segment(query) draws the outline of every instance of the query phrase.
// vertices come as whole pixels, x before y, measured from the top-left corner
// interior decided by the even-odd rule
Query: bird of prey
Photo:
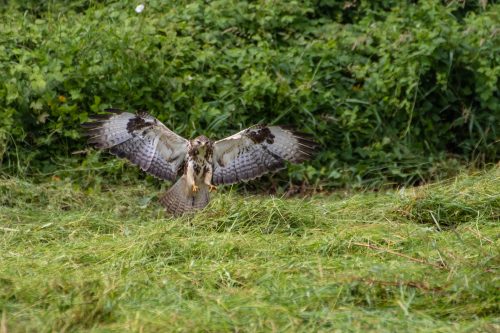
[[[108,149],[113,154],[126,159],[138,166],[144,171],[158,178],[177,182],[161,197],[160,201],[171,214],[178,215],[203,208],[209,203],[209,192],[215,191],[217,185],[247,181],[286,167],[286,162],[298,163],[311,158],[317,145],[310,138],[287,127],[279,126],[256,125],[221,140],[213,141],[202,135],[189,141],[175,133],[154,117],[143,111],[134,114],[116,109],[108,109],[106,114],[94,116],[91,122],[82,124],[90,138],[88,142],[101,149]]]

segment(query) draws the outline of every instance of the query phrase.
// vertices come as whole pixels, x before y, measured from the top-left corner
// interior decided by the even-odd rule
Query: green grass
[[[83,191],[62,180],[37,184],[14,178],[2,178],[0,184],[0,332],[92,331],[97,332],[233,331],[365,332],[370,330],[384,332],[498,332],[500,328],[499,256],[500,168],[424,187],[377,193],[335,194],[307,199],[284,199],[268,197],[246,197],[229,192],[216,195],[211,205],[203,213],[178,219],[167,218],[155,199],[157,189],[144,185],[113,187],[99,192]]]

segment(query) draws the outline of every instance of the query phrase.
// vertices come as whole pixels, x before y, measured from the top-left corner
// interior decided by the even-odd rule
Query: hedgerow
[[[289,167],[288,180],[330,187],[350,185],[375,186],[390,182],[411,184],[452,173],[464,162],[485,163],[498,161],[498,138],[500,55],[499,4],[486,1],[411,1],[205,1],[146,1],[144,12],[136,13],[134,1],[94,1],[10,2],[0,10],[0,157],[3,172],[27,175],[58,175],[91,170],[108,180],[123,177],[124,164],[88,149],[78,127],[92,115],[112,106],[129,110],[146,109],[180,134],[189,137],[199,134],[220,138],[257,122],[288,124],[312,134],[322,146],[321,152],[311,164]],[[127,167],[125,177],[135,177],[137,170]]]

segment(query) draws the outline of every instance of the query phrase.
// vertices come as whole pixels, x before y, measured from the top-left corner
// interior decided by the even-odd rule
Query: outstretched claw
[[[209,192],[213,192],[217,191],[217,187],[211,184],[209,184]]]
[[[198,193],[199,187],[194,184],[192,186],[192,192],[196,193],[197,191]]]

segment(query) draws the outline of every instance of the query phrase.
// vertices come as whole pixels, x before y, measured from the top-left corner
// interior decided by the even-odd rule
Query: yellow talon
[[[211,184],[209,186],[209,192],[212,192],[217,191],[217,187]]]
[[[196,193],[197,191],[198,193],[199,187],[194,184],[192,186],[192,192]]]

